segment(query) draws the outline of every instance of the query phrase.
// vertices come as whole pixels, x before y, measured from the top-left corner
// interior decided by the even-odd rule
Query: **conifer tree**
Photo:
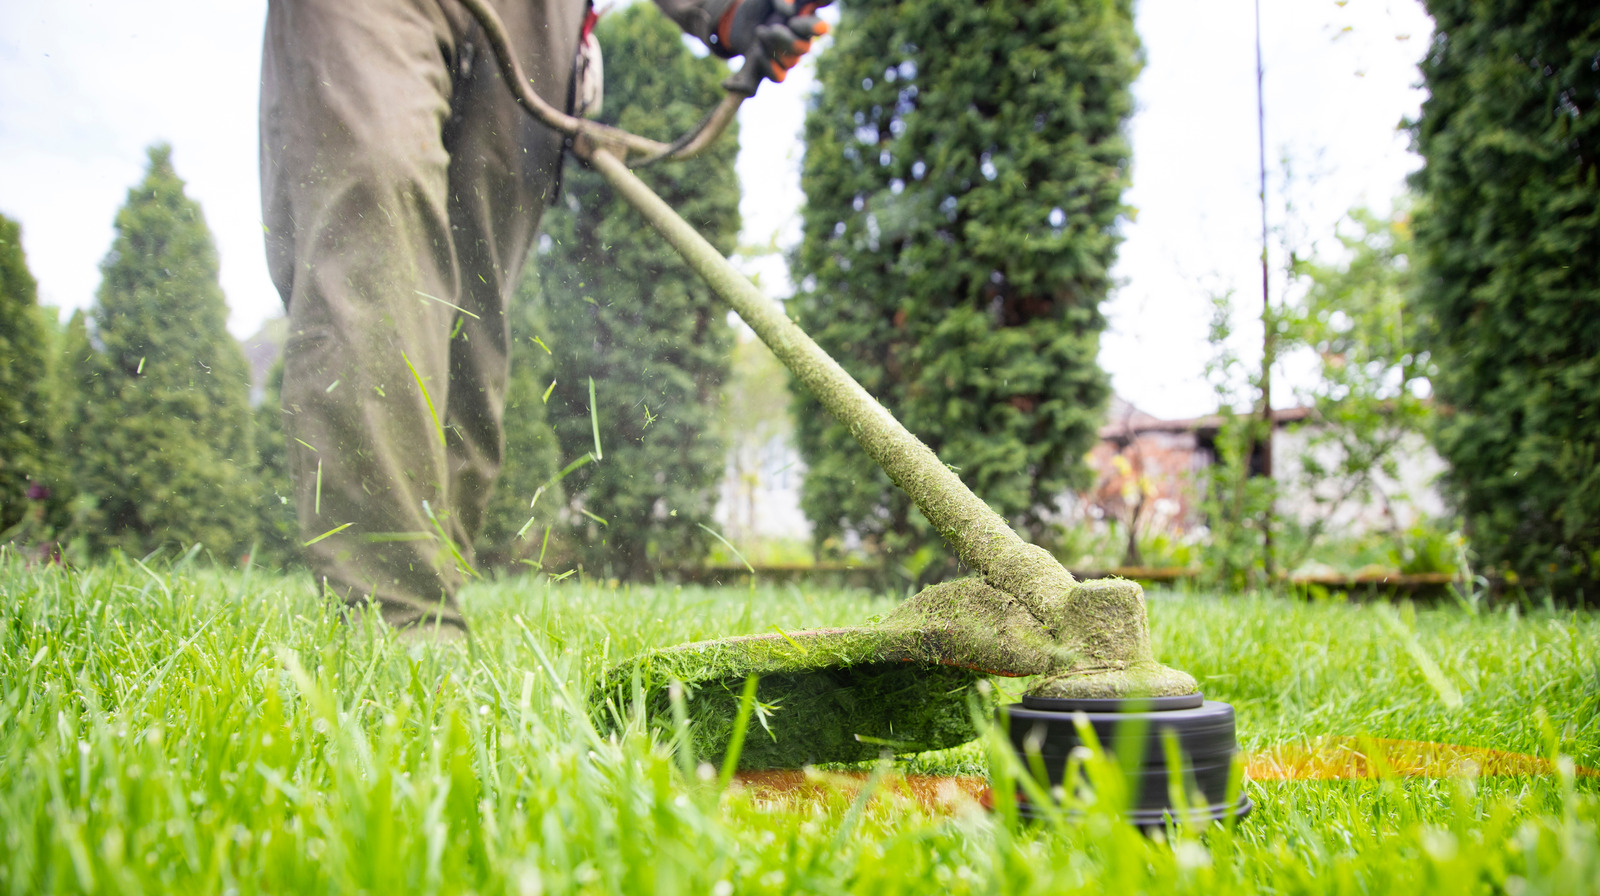
[[[36,282],[28,268],[21,240],[20,224],[0,214],[0,534],[10,531],[43,502],[57,479],[53,454],[48,367],[47,329],[39,315]]]
[[[1122,129],[1132,107],[1130,84],[1141,66],[1129,0],[857,0],[845,6],[837,45],[818,62],[821,93],[806,122],[804,239],[797,253],[797,317],[810,333],[997,511],[1037,539],[1058,497],[1087,481],[1083,458],[1094,442],[1109,388],[1097,358],[1127,172],[1129,148]],[[936,536],[906,499],[809,395],[798,395],[798,441],[809,468],[801,499],[820,545],[852,532],[904,565],[936,575],[949,571],[940,563],[928,569]]]
[[[553,378],[553,355],[547,348],[551,334],[544,322],[537,270],[531,262],[523,276],[510,312],[511,368],[504,413],[505,447],[503,469],[486,513],[477,551],[480,562],[489,566],[502,566],[526,560],[536,565],[565,555],[559,549],[566,539],[554,537],[559,551],[545,557],[547,531],[559,525],[565,492],[560,482],[550,483],[560,468],[560,449],[546,413],[546,396]]]
[[[270,368],[262,400],[252,411],[252,437],[257,464],[251,481],[257,492],[255,541],[251,561],[263,566],[280,567],[298,558],[296,509],[287,458],[287,450],[281,403],[284,363],[281,357]]]
[[[76,435],[91,432],[98,416],[87,398],[96,393],[103,364],[89,334],[88,312],[82,308],[73,311],[58,338],[55,354],[54,379],[61,433],[73,435],[58,440],[60,461],[69,484],[60,498],[72,503],[62,515],[62,527],[71,526],[66,535],[76,559],[85,559],[98,541],[91,542],[89,530],[97,500],[83,489],[81,479],[97,446]]]
[[[1510,581],[1568,600],[1600,601],[1600,413],[1595,384],[1600,382],[1600,63],[1600,23],[1591,4],[1426,0],[1437,30],[1421,68],[1429,95],[1413,135],[1425,165],[1413,178],[1422,199],[1416,217],[1415,240],[1421,264],[1416,306],[1426,320],[1423,343],[1437,369],[1432,382],[1441,412],[1435,444],[1451,467],[1447,485],[1465,518],[1472,545],[1491,570]]]
[[[604,459],[575,471],[564,483],[578,509],[583,563],[594,572],[643,579],[660,569],[695,563],[706,547],[701,525],[709,522],[725,457],[710,420],[729,361],[731,331],[713,294],[621,198],[591,172],[568,168],[564,201],[548,213],[538,257],[555,388],[547,406],[564,465],[595,449],[595,423]],[[632,5],[602,18],[599,34],[606,51],[605,122],[660,140],[688,132],[719,99],[727,68],[717,59],[692,57],[679,31],[653,8]],[[645,181],[724,253],[734,247],[740,223],[734,162],[738,143],[731,132],[707,153],[688,163],[667,163],[640,172]],[[593,380],[595,401],[592,419],[589,381]]]
[[[225,329],[226,306],[218,280],[218,255],[198,204],[184,194],[184,184],[173,169],[170,146],[158,145],[148,150],[149,164],[143,180],[130,191],[115,220],[113,245],[101,265],[102,281],[90,315],[95,351],[78,375],[82,387],[77,484],[97,502],[91,517],[90,544],[142,554],[164,547],[181,550],[198,543],[229,562],[248,545],[256,528],[257,507],[250,478],[255,462],[251,433],[248,372],[242,351]]]

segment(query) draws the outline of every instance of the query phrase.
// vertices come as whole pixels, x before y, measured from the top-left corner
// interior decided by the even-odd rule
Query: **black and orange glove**
[[[780,83],[811,47],[814,38],[828,33],[828,24],[816,16],[816,9],[829,4],[832,0],[803,0],[797,3],[786,0],[735,0],[722,13],[712,34],[711,49],[725,58],[745,56],[748,64],[757,64],[761,75]]]

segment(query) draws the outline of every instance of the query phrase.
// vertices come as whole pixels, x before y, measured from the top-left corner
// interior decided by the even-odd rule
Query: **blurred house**
[[[760,539],[810,539],[812,527],[800,508],[800,487],[806,467],[792,439],[792,427],[774,433],[758,427],[747,434],[730,437],[714,518],[724,537],[737,543]]]
[[[1167,420],[1146,413],[1114,396],[1097,443],[1086,458],[1097,479],[1088,493],[1065,496],[1060,503],[1062,521],[1069,524],[1116,525],[1123,533],[1133,524],[1142,533],[1165,532],[1180,536],[1206,527],[1203,502],[1209,469],[1217,462],[1217,436],[1229,418],[1219,415]],[[1446,508],[1435,483],[1445,464],[1419,434],[1404,437],[1392,476],[1379,472],[1370,495],[1352,498],[1339,480],[1310,480],[1304,473],[1307,458],[1316,458],[1325,469],[1337,464],[1330,448],[1313,444],[1321,425],[1313,408],[1297,407],[1274,411],[1274,474],[1280,484],[1279,513],[1304,524],[1323,518],[1331,532],[1403,531],[1424,518],[1445,515]],[[807,539],[812,528],[799,508],[799,491],[805,468],[784,413],[762,420],[742,418],[745,425],[730,432],[726,471],[721,484],[715,521],[735,541],[754,538]],[[1253,473],[1265,470],[1260,450],[1250,461]]]
[[[1217,460],[1217,435],[1229,418],[1219,415],[1172,420],[1159,420],[1119,398],[1113,398],[1107,422],[1100,430],[1100,440],[1087,459],[1097,478],[1093,489],[1078,500],[1077,515],[1092,520],[1138,525],[1142,530],[1181,533],[1206,525],[1202,508],[1208,470]],[[1447,510],[1435,484],[1446,465],[1419,434],[1404,435],[1392,474],[1377,472],[1371,495],[1351,496],[1343,484],[1330,478],[1310,482],[1305,473],[1307,459],[1316,459],[1324,469],[1336,465],[1335,449],[1314,444],[1320,424],[1314,408],[1298,407],[1273,411],[1273,474],[1280,484],[1279,512],[1303,524],[1326,517],[1330,527],[1349,532],[1405,529],[1426,517],[1443,515]],[[1264,473],[1264,455],[1258,446],[1249,463],[1253,474]]]

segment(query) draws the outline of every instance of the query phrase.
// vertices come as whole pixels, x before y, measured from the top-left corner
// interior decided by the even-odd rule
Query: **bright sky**
[[[111,219],[143,172],[145,146],[162,139],[174,144],[174,162],[217,237],[232,332],[246,337],[282,308],[264,267],[257,177],[257,93],[264,0],[58,0],[0,4],[0,211],[22,223],[25,249],[44,304],[63,309],[89,306],[99,281],[98,264],[111,244]],[[1252,6],[1248,0],[1139,0],[1136,16],[1148,63],[1135,89],[1133,219],[1127,223],[1102,357],[1118,392],[1147,411],[1170,418],[1205,413],[1214,403],[1203,377],[1210,292],[1232,286],[1239,290],[1241,345],[1251,343],[1247,317],[1259,309],[1259,226]],[[1301,247],[1327,242],[1344,210],[1361,203],[1385,209],[1416,162],[1396,125],[1420,103],[1415,65],[1431,30],[1418,0],[1268,0],[1264,9],[1267,135],[1274,223],[1285,222],[1281,158],[1291,159],[1294,214],[1286,226]],[[800,122],[812,79],[804,72],[782,85],[766,84],[741,114],[744,143],[740,164],[746,244],[791,246],[798,237]],[[780,295],[789,288],[780,263],[750,263],[765,287]]]

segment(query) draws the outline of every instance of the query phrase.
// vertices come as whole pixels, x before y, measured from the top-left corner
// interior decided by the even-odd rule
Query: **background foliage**
[[[801,288],[792,305],[811,334],[992,506],[1036,537],[1060,494],[1087,481],[1081,459],[1093,443],[1109,389],[1097,362],[1102,302],[1109,287],[1129,151],[1122,127],[1133,106],[1128,89],[1141,64],[1128,2],[915,0],[901,3],[866,0],[846,5],[836,45],[818,64],[821,92],[806,123],[804,239],[794,262]],[[937,535],[813,398],[802,393],[797,400],[798,440],[809,469],[801,499],[820,545],[834,543],[848,531],[914,572],[943,573],[942,565],[926,566]]]
[[[1362,207],[1351,211],[1337,233],[1342,256],[1334,263],[1294,259],[1292,273],[1300,289],[1278,316],[1284,353],[1299,351],[1310,356],[1311,375],[1295,386],[1296,403],[1313,410],[1313,416],[1298,428],[1307,435],[1299,454],[1280,465],[1291,489],[1310,497],[1312,506],[1294,521],[1280,553],[1280,565],[1290,572],[1308,559],[1319,558],[1325,537],[1336,535],[1341,514],[1360,504],[1388,506],[1406,499],[1400,466],[1408,452],[1420,450],[1434,416],[1430,394],[1433,360],[1420,343],[1418,318],[1407,305],[1416,287],[1411,202],[1403,199],[1386,219]],[[1387,532],[1397,546],[1404,541],[1401,521],[1390,512]]]
[[[1214,353],[1207,363],[1206,374],[1218,402],[1219,425],[1213,441],[1213,455],[1203,474],[1201,504],[1206,526],[1203,573],[1210,582],[1235,589],[1264,581],[1269,567],[1268,556],[1273,547],[1266,532],[1280,522],[1277,512],[1278,481],[1263,475],[1260,444],[1273,434],[1255,406],[1235,411],[1235,404],[1246,394],[1260,395],[1262,366],[1246,363],[1233,343],[1233,292],[1213,294],[1208,338]]]
[[[1415,286],[1410,210],[1404,205],[1385,220],[1364,209],[1353,210],[1338,235],[1344,258],[1336,263],[1299,262],[1296,273],[1308,286],[1303,296],[1283,313],[1282,325],[1291,347],[1304,346],[1315,357],[1315,375],[1296,391],[1296,400],[1315,409],[1318,427],[1300,464],[1308,488],[1320,485],[1319,494],[1329,515],[1347,502],[1368,500],[1380,493],[1382,480],[1397,478],[1397,463],[1407,437],[1424,429],[1430,420],[1429,381],[1433,360],[1419,345],[1417,320],[1405,305]]]
[[[1413,134],[1425,164],[1413,180],[1423,199],[1417,215],[1416,240],[1423,271],[1416,306],[1427,318],[1424,344],[1439,367],[1433,383],[1443,411],[1435,442],[1452,467],[1449,483],[1479,555],[1501,574],[1532,589],[1592,602],[1600,598],[1600,405],[1594,394],[1600,379],[1600,68],[1600,20],[1587,4],[1427,0],[1437,31],[1421,68],[1429,94]]]
[[[526,559],[538,563],[547,530],[559,524],[566,493],[560,482],[547,485],[560,469],[560,449],[547,415],[546,392],[553,380],[554,363],[545,341],[551,334],[544,322],[543,301],[539,294],[539,273],[531,263],[525,270],[509,312],[511,337],[511,371],[504,414],[505,464],[486,512],[479,547],[479,557],[490,566],[503,566]],[[547,490],[533,501],[542,486]]]
[[[87,532],[92,549],[120,548],[139,557],[165,545],[182,550],[199,543],[220,558],[232,559],[250,544],[256,531],[258,504],[252,498],[254,460],[246,363],[238,344],[228,335],[215,246],[198,205],[184,194],[184,184],[172,167],[170,146],[151,147],[147,172],[116,216],[113,245],[102,263],[102,282],[90,314],[89,345],[68,336],[79,388],[74,423],[74,469],[78,487],[97,502],[89,512]]]
[[[28,268],[21,240],[21,225],[0,214],[0,542],[15,527],[27,525],[43,527],[46,495],[52,487],[61,488],[63,476],[55,461],[55,414],[52,405],[50,331],[37,304],[37,284]]]
[[[1094,362],[1128,154],[1121,132],[1140,59],[1126,2],[959,3],[954,0],[859,0],[820,70],[823,90],[807,122],[805,239],[794,260],[801,288],[791,307],[810,331],[986,498],[1037,541],[1058,496],[1084,483],[1079,459],[1094,437],[1107,384]],[[1319,374],[1300,398],[1316,405],[1321,453],[1302,469],[1324,484],[1330,507],[1371,494],[1414,428],[1430,426],[1422,381],[1431,378],[1442,414],[1433,430],[1476,550],[1508,582],[1587,601],[1600,591],[1600,427],[1591,393],[1600,376],[1600,213],[1595,156],[1600,28],[1580,8],[1432,0],[1438,33],[1423,66],[1431,96],[1414,131],[1427,165],[1416,177],[1415,248],[1407,210],[1387,221],[1354,212],[1342,263],[1318,267],[1291,259],[1289,300],[1274,319],[1284,346],[1310,348]],[[96,552],[204,544],[219,556],[289,557],[293,550],[276,412],[244,410],[243,367],[227,334],[212,242],[164,147],[152,148],[147,175],[120,212],[97,303],[62,329],[38,311],[15,223],[0,221],[0,541],[78,540]],[[728,363],[729,335],[705,288],[590,173],[572,167],[514,314],[515,361],[507,418],[509,460],[480,550],[502,562],[538,556],[545,525],[567,533],[555,542],[592,572],[639,577],[701,559],[726,441],[755,418],[712,419]],[[916,578],[947,572],[925,523],[838,426],[807,395],[797,397],[797,438],[810,469],[802,499],[822,547],[861,542]],[[663,137],[685,131],[716,96],[721,64],[692,58],[677,32],[650,11],[624,9],[602,25],[612,60],[608,122]],[[1274,516],[1274,484],[1250,477],[1253,424],[1243,420],[1219,433],[1208,502],[1211,566],[1229,582],[1261,566],[1263,521]],[[739,227],[731,144],[697,164],[648,171],[651,184],[725,250]],[[555,472],[595,450],[596,428],[607,457],[554,484]],[[733,460],[741,484],[755,475],[743,454]],[[1320,534],[1314,522],[1295,543],[1305,551]]]
[[[1320,563],[1327,558],[1326,536],[1337,536],[1341,517],[1360,505],[1403,500],[1400,466],[1406,452],[1416,450],[1434,415],[1428,391],[1433,358],[1419,345],[1419,321],[1408,304],[1416,284],[1409,198],[1384,219],[1364,207],[1352,210],[1337,232],[1338,252],[1326,261],[1307,258],[1295,247],[1284,246],[1286,282],[1283,297],[1267,315],[1275,334],[1275,353],[1295,367],[1293,401],[1312,412],[1303,422],[1280,423],[1274,444],[1285,443],[1283,428],[1305,436],[1295,456],[1278,458],[1272,478],[1263,477],[1259,445],[1268,431],[1257,406],[1246,413],[1234,412],[1233,402],[1261,391],[1260,366],[1246,363],[1233,344],[1233,294],[1214,295],[1208,373],[1219,403],[1221,424],[1214,440],[1215,456],[1205,475],[1206,573],[1213,581],[1237,587],[1266,573],[1269,547],[1274,569],[1291,574],[1308,559]],[[1386,533],[1398,547],[1403,542],[1402,528],[1392,515]],[[1293,511],[1280,505],[1291,494],[1302,501]]]
[[[548,212],[537,258],[544,329],[555,382],[546,411],[555,432],[563,466],[594,450],[597,427],[604,460],[581,467],[563,482],[575,506],[588,513],[571,515],[578,558],[591,572],[650,579],[660,570],[697,563],[709,538],[699,526],[709,523],[724,462],[723,444],[712,424],[733,338],[722,308],[705,285],[594,172],[568,168],[563,199]],[[665,141],[691,129],[718,99],[727,70],[719,60],[692,57],[679,30],[653,8],[634,5],[602,18],[598,32],[607,54],[604,122]],[[691,162],[659,166],[640,172],[645,182],[725,254],[733,250],[739,229],[736,133]],[[520,343],[519,358],[537,357],[533,348]],[[591,417],[590,380],[596,401]]]
[[[300,547],[294,495],[287,459],[287,449],[282,417],[281,400],[284,365],[281,357],[271,366],[260,403],[253,408],[251,431],[257,464],[251,482],[257,497],[255,506],[256,528],[251,557],[253,562],[261,565],[279,567],[298,559]]]

